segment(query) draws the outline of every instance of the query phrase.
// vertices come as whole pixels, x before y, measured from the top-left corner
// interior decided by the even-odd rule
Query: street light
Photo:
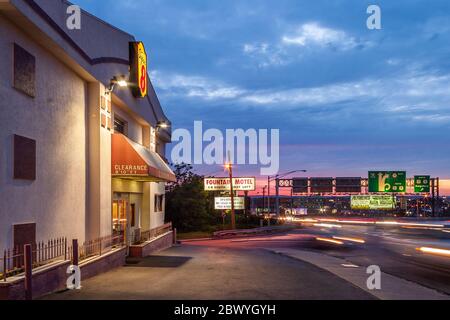
[[[234,207],[234,197],[233,178],[233,166],[231,162],[227,162],[224,166],[228,171],[229,173],[230,185],[231,205],[231,221],[232,227],[231,225],[232,230],[235,230],[236,228],[235,205]]]
[[[298,170],[293,170],[282,174],[278,174],[274,176],[268,176],[268,209],[270,212],[270,182],[274,180],[276,181],[276,206],[275,211],[278,217],[279,215],[279,182],[278,184],[279,179],[287,176],[294,173],[301,172],[306,173],[307,171],[308,170],[301,169]]]

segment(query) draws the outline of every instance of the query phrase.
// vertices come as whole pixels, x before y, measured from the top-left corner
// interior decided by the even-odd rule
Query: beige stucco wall
[[[86,198],[86,116],[87,84],[59,61],[49,52],[28,39],[25,35],[0,15],[0,173],[0,251],[3,247],[12,245],[12,224],[30,222],[37,222],[37,240],[43,240],[52,237],[64,236],[84,241]],[[37,140],[37,179],[33,181],[21,181],[12,179],[12,139],[14,133]],[[12,50],[14,41],[36,57],[36,98],[31,98],[12,88]]]
[[[150,206],[152,210],[150,216],[150,224],[152,228],[155,228],[164,224],[165,214],[165,203],[163,203],[163,211],[159,212],[155,212],[154,209],[154,204],[155,198],[154,200],[156,194],[160,195],[164,195],[165,193],[165,184],[163,183],[151,183],[151,187],[150,189],[151,193],[150,200],[151,205]]]
[[[143,128],[130,114],[123,110],[122,110],[116,106],[113,106],[113,112],[115,117],[116,115],[121,119],[127,123],[127,131],[126,133],[127,137],[136,142],[142,145],[143,144]]]

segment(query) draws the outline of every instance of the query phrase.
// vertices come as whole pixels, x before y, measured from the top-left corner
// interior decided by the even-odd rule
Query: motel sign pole
[[[230,186],[231,206],[231,229],[234,230],[236,229],[236,219],[235,214],[234,197],[233,178],[232,164],[230,163],[229,162],[226,166],[229,172],[230,182]]]

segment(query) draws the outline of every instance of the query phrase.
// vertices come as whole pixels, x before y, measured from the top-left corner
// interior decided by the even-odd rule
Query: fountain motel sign
[[[230,191],[231,187],[230,182],[230,178],[204,178],[204,187],[205,191]],[[233,191],[252,191],[256,190],[256,178],[233,178]]]

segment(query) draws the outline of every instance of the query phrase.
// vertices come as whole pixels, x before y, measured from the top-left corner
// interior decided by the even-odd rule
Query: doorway
[[[112,233],[115,238],[119,236],[123,238],[128,245],[140,240],[140,228],[141,218],[140,220],[142,195],[138,194],[124,193],[113,193],[112,214]]]

